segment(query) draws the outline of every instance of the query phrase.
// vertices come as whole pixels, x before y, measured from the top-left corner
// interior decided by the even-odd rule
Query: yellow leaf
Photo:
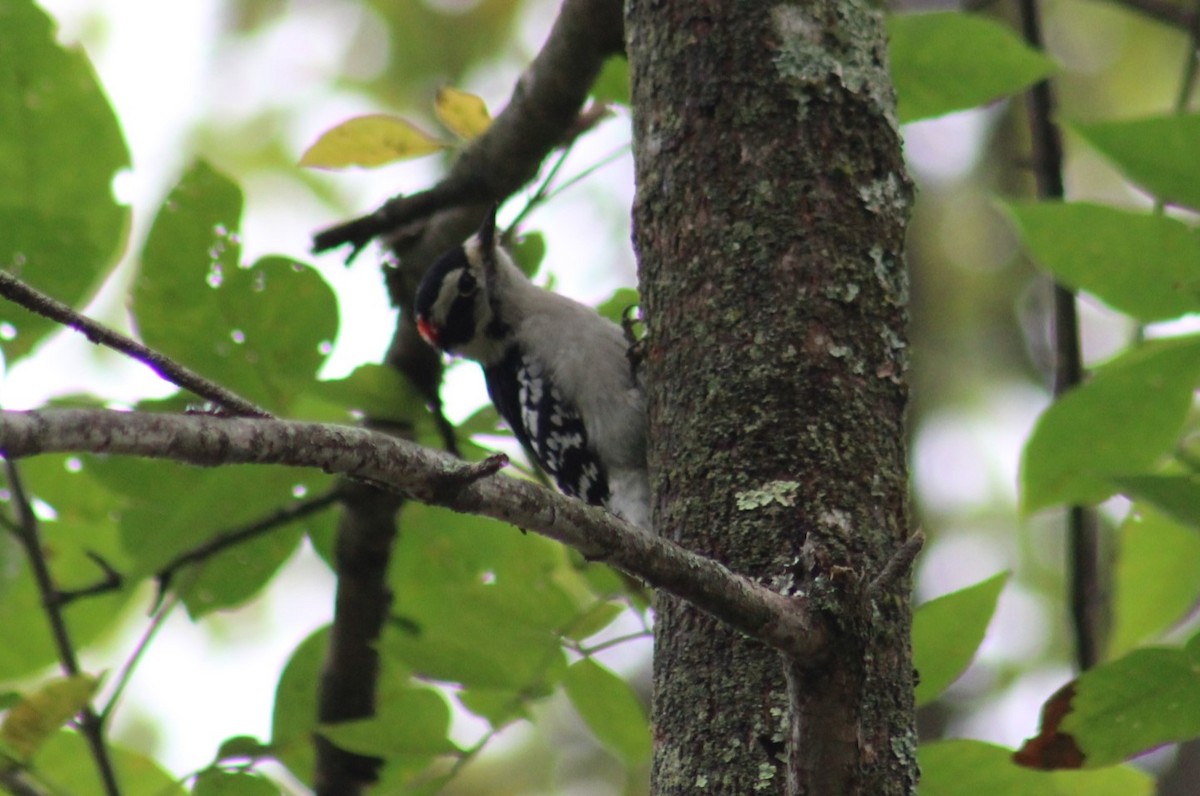
[[[28,760],[51,735],[86,706],[98,684],[97,679],[87,675],[77,675],[49,681],[25,697],[9,711],[0,727],[0,740],[22,760]]]
[[[447,144],[423,132],[405,119],[383,114],[372,114],[348,120],[327,131],[305,152],[300,161],[301,166],[325,169],[337,169],[352,166],[372,167],[421,156],[447,148]]]
[[[475,95],[447,86],[438,90],[435,103],[435,111],[438,118],[445,126],[464,140],[471,140],[484,132],[491,125],[491,117],[483,100]]]

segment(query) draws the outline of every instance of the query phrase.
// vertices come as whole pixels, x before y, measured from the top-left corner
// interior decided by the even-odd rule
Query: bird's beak
[[[423,339],[433,347],[440,350],[437,331],[433,325],[424,317],[418,317],[416,321],[417,330]]]

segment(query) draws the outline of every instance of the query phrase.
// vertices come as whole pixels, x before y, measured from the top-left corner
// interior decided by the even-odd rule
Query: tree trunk
[[[859,0],[827,0],[801,5],[683,0],[629,0],[626,43],[631,65],[637,191],[634,218],[649,336],[646,363],[650,393],[651,463],[657,531],[787,593],[807,595],[833,631],[828,656],[790,666],[797,723],[789,728],[789,701],[781,657],[670,598],[657,602],[653,719],[655,729],[654,794],[786,793],[790,753],[794,793],[896,795],[914,792],[916,774],[907,572],[872,589],[870,585],[908,535],[905,439],[906,289],[902,246],[912,193],[903,164],[880,15]]]

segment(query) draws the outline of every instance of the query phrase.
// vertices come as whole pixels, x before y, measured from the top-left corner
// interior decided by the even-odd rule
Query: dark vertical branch
[[[1106,596],[1102,568],[1098,523],[1094,509],[1083,506],[1073,506],[1068,509],[1068,586],[1074,632],[1077,664],[1082,671],[1097,663],[1102,653],[1106,613]],[[1062,175],[1063,156],[1060,132],[1053,121],[1054,99],[1052,88],[1047,79],[1035,85],[1029,92],[1029,111],[1037,190],[1039,198],[1057,200],[1064,198]],[[1054,347],[1056,354],[1053,395],[1060,396],[1082,382],[1083,371],[1076,298],[1074,292],[1065,286],[1054,283]],[[1037,0],[1018,0],[1024,38],[1033,47],[1039,49],[1043,47]]]
[[[380,666],[377,643],[391,606],[391,593],[386,581],[388,564],[396,533],[396,515],[402,503],[400,496],[345,479],[341,485],[345,508],[336,530],[335,569],[338,575],[334,615],[325,662],[321,673],[318,700],[318,719],[325,724],[374,716]],[[354,796],[376,781],[381,760],[341,750],[321,736],[316,737],[317,760],[314,789],[321,796]]]
[[[65,674],[73,677],[82,673],[63,613],[63,605],[46,561],[41,544],[39,525],[15,462],[7,457],[4,461],[6,476],[12,495],[12,501],[16,514],[16,534],[26,553],[58,653],[61,667]],[[81,711],[78,718],[80,731],[88,744],[102,782],[106,796],[119,796],[120,791],[111,759],[104,741],[102,721],[89,704]]]

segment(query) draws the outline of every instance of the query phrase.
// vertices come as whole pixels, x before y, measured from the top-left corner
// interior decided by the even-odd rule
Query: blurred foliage
[[[1200,464],[1194,450],[1200,341],[1185,323],[1200,313],[1200,249],[1195,230],[1200,123],[1176,97],[1192,61],[1185,35],[1113,5],[1057,0],[1046,5],[1048,56],[1024,46],[999,7],[987,16],[954,12],[891,17],[892,62],[903,121],[926,120],[905,130],[921,192],[910,232],[916,505],[930,544],[920,581],[922,592],[950,592],[917,610],[914,633],[925,734],[922,794],[1150,794],[1155,777],[1120,763],[1148,748],[1200,735],[1194,611],[1200,591]],[[311,733],[387,759],[381,792],[485,793],[568,790],[578,781],[616,793],[644,793],[650,736],[638,655],[603,657],[606,650],[646,636],[649,610],[641,590],[550,542],[480,518],[406,506],[388,581],[397,601],[383,640],[382,710],[371,720],[317,727],[315,690],[328,633],[319,631],[297,646],[278,679],[270,743],[236,735],[186,785],[196,793],[269,793],[283,787],[258,764],[273,757],[303,782],[312,778]],[[319,203],[334,202],[338,189],[294,165],[300,95],[234,118],[205,117],[191,133],[183,168],[138,249],[128,308],[142,340],[283,415],[342,421],[367,413],[411,430],[418,441],[439,445],[438,429],[422,399],[389,369],[365,364],[344,378],[321,381],[319,374],[343,325],[331,280],[306,263],[280,257],[243,258],[243,186],[264,175],[301,185]],[[305,538],[330,561],[333,513],[318,513],[161,577],[163,567],[214,537],[245,528],[326,492],[325,475],[262,467],[193,468],[112,458],[55,455],[20,462],[23,479],[36,504],[50,573],[61,589],[83,589],[104,577],[101,561],[125,575],[119,589],[69,604],[65,616],[76,646],[91,649],[137,615],[126,608],[162,586],[199,622],[260,599]],[[57,42],[50,19],[27,0],[0,0],[0,265],[76,307],[85,305],[125,248],[130,212],[112,199],[112,179],[130,160],[118,119],[86,56]],[[531,55],[523,28],[553,12],[552,4],[509,0],[341,1],[322,5],[344,38],[328,89],[432,130],[434,115],[464,139],[481,132],[490,117],[473,95],[439,88],[484,83],[495,69],[512,76]],[[1106,506],[1112,543],[1113,627],[1105,663],[1073,682],[1076,698],[1048,731],[1069,737],[1089,771],[1049,773],[1016,767],[1007,747],[946,737],[999,721],[989,709],[1032,679],[1061,681],[1068,642],[1058,608],[1064,576],[1056,518],[1028,513],[1114,497]],[[35,584],[11,533],[0,537],[0,766],[27,764],[27,774],[68,794],[97,792],[84,740],[64,724],[60,679],[47,674],[57,658]],[[1027,125],[1014,94],[1049,74],[1067,127],[1067,203],[1030,202]],[[1093,378],[1047,406],[1046,277],[1037,267],[1081,291]],[[279,29],[316,12],[310,3],[228,0],[220,52],[265,48]],[[5,303],[0,306],[0,343],[8,368],[36,353],[52,326]],[[112,748],[126,793],[184,792],[147,751]],[[487,406],[459,425],[460,444],[470,458],[511,443]],[[528,273],[555,261],[560,232],[519,229],[515,250]],[[628,66],[613,58],[597,83],[597,100],[628,103]],[[636,291],[622,288],[601,306],[613,318],[638,301]],[[488,753],[497,735],[516,725],[527,731],[502,754]],[[1005,620],[1007,599],[1036,605],[1033,621]],[[1001,465],[1023,447],[1019,497]],[[953,589],[934,569],[947,550],[955,550]],[[141,403],[146,410],[183,411],[182,397]],[[121,684],[127,658],[114,653],[102,666]],[[1025,704],[1024,734],[1035,733],[1037,707]],[[949,444],[933,445],[936,429],[950,429]],[[0,493],[9,523],[12,491]],[[985,442],[964,429],[987,428]]]
[[[130,156],[114,112],[96,80],[91,64],[81,51],[64,49],[53,38],[53,22],[31,3],[8,0],[0,6],[4,29],[3,44],[0,48],[0,207],[3,213],[0,229],[0,265],[63,301],[77,305],[91,297],[124,249],[130,213],[114,201],[109,187],[115,172],[130,165]],[[39,339],[51,331],[54,323],[7,302],[0,307],[0,324],[9,326],[1,334],[6,360],[28,354]]]

